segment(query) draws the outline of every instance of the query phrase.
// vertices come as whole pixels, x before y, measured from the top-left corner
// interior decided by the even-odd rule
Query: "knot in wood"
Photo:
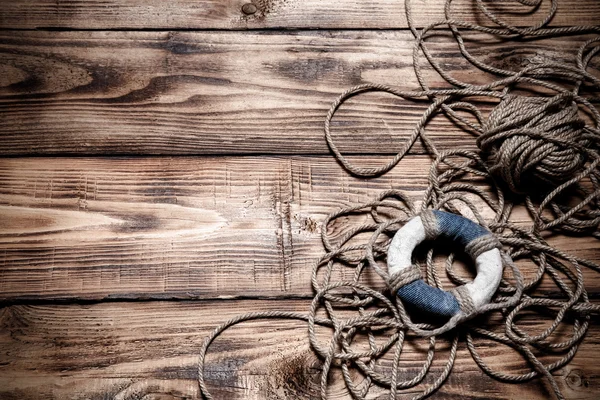
[[[251,3],[247,3],[242,6],[242,12],[246,15],[251,15],[255,14],[258,10],[255,4]]]

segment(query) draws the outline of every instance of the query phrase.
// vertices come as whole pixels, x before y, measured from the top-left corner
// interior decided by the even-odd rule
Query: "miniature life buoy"
[[[427,210],[409,220],[395,235],[389,247],[387,261],[391,286],[403,302],[409,304],[419,310],[443,317],[451,317],[460,313],[471,314],[480,307],[490,302],[500,283],[503,272],[503,263],[500,251],[501,245],[495,236],[484,227],[462,216],[438,210]],[[412,263],[412,254],[415,247],[425,240],[445,237],[464,247],[466,252],[474,259],[477,275],[473,281],[449,291],[445,291],[429,285],[421,278],[419,268]]]

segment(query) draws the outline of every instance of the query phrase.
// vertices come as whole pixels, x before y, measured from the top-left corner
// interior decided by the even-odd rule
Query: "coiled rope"
[[[523,382],[543,376],[559,400],[564,398],[552,372],[566,365],[573,357],[590,324],[590,314],[600,312],[600,306],[590,303],[585,289],[582,268],[600,271],[600,266],[549,245],[542,234],[553,231],[591,235],[600,238],[600,154],[600,114],[594,105],[599,98],[580,94],[584,91],[595,93],[600,87],[600,80],[588,72],[589,62],[600,50],[600,37],[583,42],[572,65],[558,62],[535,63],[518,71],[503,70],[476,59],[466,48],[461,29],[491,34],[501,38],[544,37],[600,31],[599,26],[547,28],[558,8],[558,0],[551,0],[548,13],[538,24],[525,28],[510,25],[486,6],[484,0],[474,0],[479,11],[499,27],[491,28],[452,19],[451,0],[445,2],[445,19],[418,31],[415,27],[410,0],[405,0],[406,15],[415,40],[413,64],[421,90],[407,92],[387,85],[365,84],[348,89],[335,100],[325,120],[325,137],[334,156],[350,174],[369,178],[389,172],[404,157],[418,138],[433,157],[428,185],[418,208],[404,192],[395,189],[383,193],[372,202],[342,209],[328,216],[320,229],[326,253],[314,264],[311,282],[315,294],[308,314],[278,311],[243,314],[226,322],[207,337],[200,351],[198,382],[204,398],[211,399],[204,377],[205,356],[213,340],[233,324],[256,319],[280,318],[306,320],[311,348],[323,359],[320,396],[325,400],[331,368],[340,368],[347,389],[355,399],[365,399],[374,385],[387,390],[392,400],[403,390],[421,385],[422,389],[413,399],[426,398],[443,384],[453,368],[460,337],[465,336],[467,348],[476,364],[491,377],[506,382]],[[453,317],[440,326],[413,320],[394,291],[415,277],[389,277],[384,265],[391,236],[410,218],[426,209],[438,209],[456,213],[465,212],[496,235],[502,246],[507,272],[491,304],[472,311],[481,315],[476,324]],[[429,99],[430,103],[399,152],[386,164],[374,169],[355,166],[338,150],[329,126],[340,105],[362,92],[385,92],[410,100]],[[484,85],[474,85],[452,78],[428,51],[426,38],[438,27],[449,27],[464,58],[475,68],[496,75],[498,79]],[[480,151],[455,150],[440,152],[426,133],[427,123],[436,115],[443,115],[474,136]],[[493,370],[477,348],[477,340],[485,340],[517,350],[528,362],[531,371],[521,374]],[[400,356],[410,334],[428,340],[427,358],[412,379],[400,380]],[[541,332],[535,334],[518,325],[519,316],[536,311],[554,316],[552,323]],[[441,334],[451,342],[447,361],[437,377],[432,370],[437,338]],[[452,88],[431,89],[424,80],[421,56]],[[428,249],[422,269],[428,285],[443,286],[434,265],[434,249]],[[555,283],[560,295],[555,298],[536,297],[534,290],[545,276]],[[529,227],[510,223],[513,207],[523,203],[533,219]],[[388,284],[388,290],[382,292],[364,284],[363,276],[372,269]],[[468,282],[453,269],[455,254],[448,255],[445,263],[446,275],[456,286]],[[487,118],[475,103],[483,98],[494,99],[499,103]],[[335,281],[331,278],[340,270],[353,270],[352,281]],[[532,277],[526,279],[516,265],[523,263],[536,266]],[[320,342],[317,334],[320,325],[334,330],[328,341]],[[536,11],[543,0],[513,0]],[[520,93],[524,87],[542,89],[546,95],[527,96]],[[341,235],[329,228],[339,220],[347,227]],[[556,361],[546,363],[539,353],[556,355]],[[358,344],[360,335],[367,335],[368,349]],[[484,318],[484,314],[500,314],[500,322]],[[361,221],[353,225],[347,221]]]

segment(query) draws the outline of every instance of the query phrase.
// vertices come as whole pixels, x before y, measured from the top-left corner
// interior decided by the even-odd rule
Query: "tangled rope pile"
[[[385,389],[394,400],[401,390],[421,385],[422,390],[414,399],[424,398],[439,388],[452,371],[460,338],[464,335],[471,357],[485,373],[504,382],[522,382],[544,376],[559,400],[564,398],[552,372],[566,365],[573,357],[590,324],[590,314],[600,312],[600,306],[590,303],[585,289],[582,267],[600,271],[599,266],[549,245],[542,234],[552,231],[600,236],[600,114],[594,105],[599,98],[581,93],[599,90],[600,80],[587,71],[590,61],[600,50],[600,37],[583,42],[573,65],[559,62],[532,64],[518,71],[508,71],[483,63],[468,52],[460,29],[483,32],[500,38],[543,37],[600,31],[600,27],[547,28],[557,9],[557,0],[551,0],[549,14],[537,25],[527,28],[511,26],[490,10],[482,0],[474,0],[479,10],[499,27],[490,28],[451,19],[451,0],[445,2],[446,19],[417,31],[412,18],[410,0],[405,0],[408,21],[415,38],[413,60],[420,91],[403,91],[386,85],[364,84],[347,90],[334,102],[326,118],[325,133],[331,151],[347,172],[364,178],[381,175],[395,167],[419,138],[433,158],[425,193],[419,207],[401,190],[389,190],[369,203],[343,209],[328,216],[320,230],[326,252],[313,268],[312,285],[315,294],[308,314],[278,311],[243,314],[219,326],[205,341],[200,353],[199,384],[204,397],[212,399],[204,379],[204,360],[211,342],[229,327],[243,321],[268,318],[289,318],[307,321],[310,345],[322,359],[321,398],[327,398],[328,378],[333,367],[340,369],[347,389],[355,399],[365,399],[374,385]],[[473,311],[477,324],[453,317],[441,326],[414,320],[394,291],[411,279],[400,281],[389,276],[384,265],[392,235],[411,217],[431,208],[468,215],[495,234],[502,246],[506,272],[492,303]],[[339,151],[329,128],[336,111],[348,98],[369,91],[385,92],[410,100],[429,99],[430,104],[397,155],[389,163],[377,168],[364,168],[354,165]],[[436,27],[449,27],[464,58],[478,69],[500,77],[482,86],[462,82],[450,76],[432,56],[426,38]],[[456,150],[440,152],[425,131],[429,121],[440,114],[475,136],[480,151]],[[530,371],[522,374],[495,371],[487,364],[477,345],[479,339],[515,349],[527,360]],[[413,378],[401,380],[400,359],[405,342],[423,337],[429,343],[426,360]],[[521,316],[537,312],[541,315],[555,315],[547,328],[534,335],[518,324]],[[434,265],[434,248],[428,248],[421,268],[428,284],[440,288],[443,283]],[[446,362],[437,375],[432,369],[437,339],[440,335],[451,343]],[[431,89],[424,80],[421,57],[425,57],[429,65],[452,87]],[[446,256],[445,267],[448,279],[457,286],[468,282],[454,269],[456,254]],[[532,219],[529,225],[511,223],[515,205],[524,204]],[[536,297],[535,290],[543,280],[554,283],[560,297]],[[375,271],[387,285],[387,290],[378,290],[366,284],[368,271]],[[499,103],[487,117],[475,102],[491,98]],[[334,281],[341,270],[353,272],[353,280]],[[537,8],[542,0],[515,0],[523,5]],[[534,265],[535,269],[524,277],[517,265]],[[319,325],[334,331],[323,343]],[[330,227],[344,225],[342,234]],[[544,94],[526,95],[526,91],[540,91]],[[552,355],[552,361],[540,354]]]

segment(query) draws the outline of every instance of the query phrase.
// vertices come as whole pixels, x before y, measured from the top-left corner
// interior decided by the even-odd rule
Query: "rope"
[[[494,248],[502,249],[502,245],[495,236],[486,235],[475,239],[468,244],[465,248],[465,252],[470,255],[472,259],[476,259],[481,254],[490,250]]]
[[[390,293],[396,293],[402,287],[417,280],[421,279],[421,275],[419,267],[413,264],[409,267],[401,270],[397,273],[391,276],[388,282],[388,286],[390,290]]]
[[[437,390],[451,373],[460,340],[463,336],[473,360],[487,375],[505,382],[523,382],[543,376],[558,399],[565,399],[552,373],[570,362],[589,326],[591,314],[600,312],[600,305],[589,303],[581,267],[599,271],[600,266],[560,250],[545,242],[547,232],[587,234],[600,238],[600,154],[600,114],[594,105],[599,99],[582,93],[598,91],[600,80],[587,71],[590,61],[600,50],[600,36],[582,43],[573,65],[559,62],[534,63],[518,71],[501,69],[478,60],[467,50],[461,30],[481,32],[507,39],[542,38],[579,33],[600,32],[600,26],[547,27],[558,9],[558,0],[550,0],[550,9],[538,24],[524,28],[511,25],[489,9],[483,0],[474,0],[479,11],[498,26],[491,28],[452,19],[451,0],[445,2],[445,19],[417,31],[413,20],[411,0],[405,0],[407,20],[415,38],[413,65],[421,89],[414,91],[400,90],[391,86],[367,83],[348,89],[333,102],[325,120],[325,138],[334,156],[350,174],[367,178],[384,174],[396,166],[419,138],[432,156],[428,186],[418,209],[403,191],[388,190],[371,202],[338,210],[327,217],[320,231],[326,252],[314,265],[311,279],[314,295],[308,314],[277,311],[242,314],[220,325],[206,339],[200,351],[198,369],[200,390],[206,399],[212,399],[204,378],[205,357],[211,343],[228,327],[248,320],[279,318],[307,321],[309,345],[322,360],[320,397],[327,399],[328,379],[333,368],[340,370],[347,389],[354,399],[366,399],[372,386],[383,387],[394,400],[402,389],[421,388],[413,399],[423,399]],[[492,302],[476,310],[467,294],[454,290],[463,312],[439,325],[413,320],[394,291],[422,275],[417,263],[401,276],[389,276],[385,268],[386,252],[395,231],[413,216],[431,209],[468,213],[497,236],[468,248],[472,254],[489,245],[500,248],[506,273]],[[385,92],[411,101],[429,100],[429,105],[396,155],[388,163],[374,169],[356,166],[340,152],[331,134],[331,121],[341,105],[351,97],[367,92]],[[454,78],[435,60],[427,46],[427,39],[439,27],[449,28],[463,57],[477,69],[495,75],[497,80],[477,86]],[[479,151],[459,150],[439,151],[426,132],[427,124],[436,115],[442,115],[475,137]],[[531,371],[521,374],[497,371],[488,366],[477,345],[478,339],[514,349],[527,360]],[[409,333],[429,342],[426,359],[413,378],[401,380],[400,358]],[[518,324],[520,316],[535,312],[554,316],[552,323],[542,332],[532,334]],[[437,374],[432,367],[438,335],[444,335],[451,343],[443,368]],[[443,286],[434,265],[434,248],[427,250],[423,265],[426,283],[436,287]],[[452,88],[430,88],[424,78],[422,57]],[[534,290],[544,278],[554,282],[561,295],[551,299],[536,297]],[[509,222],[514,206],[523,203],[533,219],[529,227]],[[468,282],[453,270],[455,254],[449,254],[445,263],[447,276],[455,286]],[[388,285],[382,292],[364,284],[372,270]],[[498,103],[487,119],[474,102],[486,98]],[[525,278],[515,264],[535,265],[534,277]],[[317,332],[322,325],[334,331],[326,342],[320,341]],[[536,11],[543,0],[513,0]],[[353,280],[336,282],[333,276],[351,269]],[[337,222],[348,226],[340,237],[328,227]],[[557,360],[549,363],[539,353],[557,355]],[[490,218],[484,218],[478,204],[485,204]],[[521,93],[534,89],[546,94],[530,96]],[[436,229],[425,221],[429,237]],[[368,348],[359,339],[366,336]],[[360,223],[351,225],[355,217]]]
[[[451,291],[457,299],[460,305],[461,311],[467,315],[471,315],[477,311],[471,297],[468,292],[464,286],[455,288]]]
[[[431,210],[424,210],[420,215],[423,225],[425,232],[426,239],[432,239],[436,238],[438,234],[438,230],[437,221],[434,214]]]

